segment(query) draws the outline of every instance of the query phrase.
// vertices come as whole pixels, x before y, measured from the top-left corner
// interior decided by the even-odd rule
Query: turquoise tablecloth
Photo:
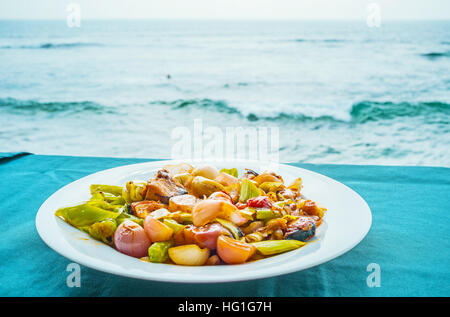
[[[444,168],[292,164],[316,171],[336,179],[351,187],[366,199],[373,212],[373,225],[365,239],[355,248],[338,258],[322,265],[300,272],[262,280],[211,285],[177,284],[136,280],[112,275],[81,266],[81,288],[69,288],[66,284],[68,260],[48,248],[40,239],[35,228],[35,214],[47,197],[64,185],[93,172],[121,165],[146,161],[141,159],[98,158],[30,155],[14,153],[3,153],[0,157],[0,208],[1,212],[0,251],[1,274],[0,279],[0,296],[450,296],[450,210],[450,169]],[[378,263],[381,269],[381,286],[371,288],[366,285],[367,267],[371,263]]]

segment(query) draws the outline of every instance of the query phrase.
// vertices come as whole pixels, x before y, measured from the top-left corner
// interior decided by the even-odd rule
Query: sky
[[[384,20],[450,19],[450,0],[444,0],[350,0],[94,0],[41,0],[37,1],[25,0],[0,0],[0,19],[66,19],[67,14],[66,9],[68,4],[73,3],[79,4],[81,9],[81,18],[86,19],[287,19],[310,20],[356,20],[365,19],[367,15],[367,6],[371,3],[377,3],[381,11],[381,15]]]

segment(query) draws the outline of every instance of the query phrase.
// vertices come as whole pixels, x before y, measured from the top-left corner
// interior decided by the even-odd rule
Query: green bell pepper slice
[[[71,207],[61,208],[56,211],[55,215],[75,227],[79,228],[93,225],[95,223],[103,221],[109,219],[116,219],[120,214],[120,213],[100,208],[92,204],[87,203]]]

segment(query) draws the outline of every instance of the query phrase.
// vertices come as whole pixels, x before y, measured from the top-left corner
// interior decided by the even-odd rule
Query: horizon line
[[[312,22],[316,21],[319,22],[348,22],[365,21],[365,18],[172,18],[168,17],[156,18],[152,17],[134,18],[124,18],[114,17],[112,18],[82,18],[82,21],[244,21],[248,22],[261,21],[283,21],[290,22],[294,21],[299,22],[303,21]],[[446,21],[450,21],[450,17],[448,18],[396,18],[382,19],[382,22],[385,21],[391,22],[396,21],[434,21],[439,22]],[[66,21],[66,18],[4,18],[0,17],[0,21]]]

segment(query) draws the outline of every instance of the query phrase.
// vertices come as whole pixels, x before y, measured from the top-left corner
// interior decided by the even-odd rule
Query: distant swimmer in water
[[[171,79],[171,75],[169,74],[168,73],[166,77],[168,77],[166,78],[170,80]]]

